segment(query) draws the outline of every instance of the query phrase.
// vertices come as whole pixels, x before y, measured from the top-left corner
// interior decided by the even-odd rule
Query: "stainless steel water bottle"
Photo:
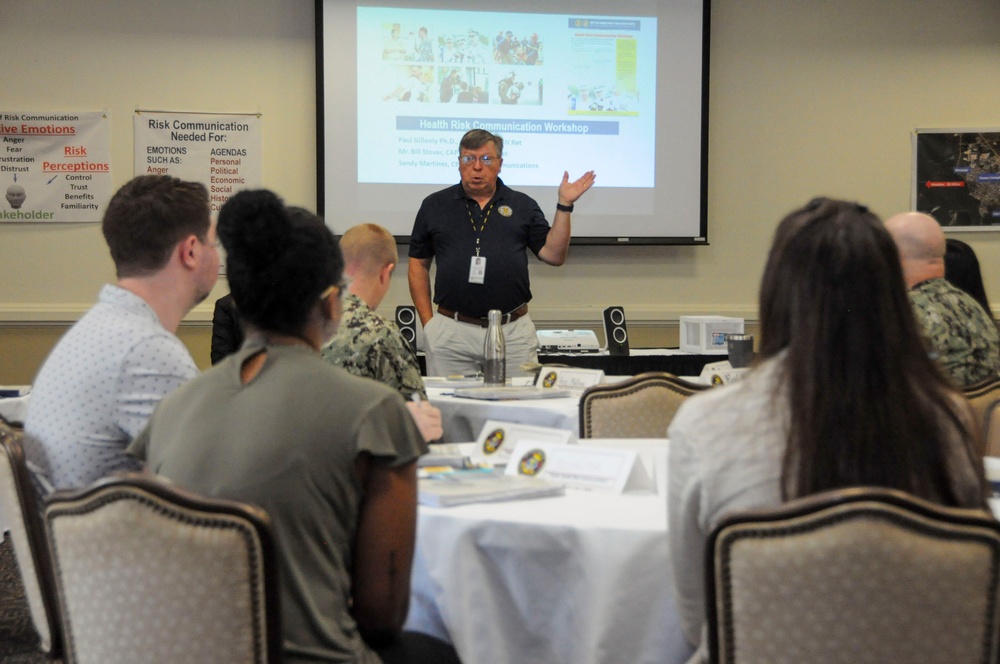
[[[489,386],[504,386],[506,379],[506,360],[505,343],[501,321],[501,311],[493,309],[488,312],[488,325],[484,348],[484,385]]]

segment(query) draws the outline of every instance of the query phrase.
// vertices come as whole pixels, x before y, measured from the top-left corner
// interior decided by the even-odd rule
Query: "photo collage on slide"
[[[655,17],[613,17],[358,7],[357,30],[358,182],[445,183],[453,180],[459,139],[467,130],[481,127],[504,137],[504,181],[512,185],[547,186],[558,180],[567,167],[563,154],[572,153],[581,163],[606,165],[603,187],[651,187],[654,179],[656,47]]]
[[[383,96],[384,101],[469,104],[540,105],[543,101],[544,41],[537,32],[518,32],[501,26],[495,30],[486,25],[463,29],[450,25],[437,25],[426,23],[391,22],[382,24],[384,38],[381,57],[393,83]]]

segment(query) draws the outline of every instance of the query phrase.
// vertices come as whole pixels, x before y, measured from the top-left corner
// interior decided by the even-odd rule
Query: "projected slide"
[[[534,198],[551,219],[564,170],[574,179],[593,169],[598,181],[573,213],[573,244],[705,244],[708,240],[707,197],[709,0],[508,0],[491,4],[473,0],[317,0],[317,169],[318,205],[333,228],[341,230],[358,223],[375,220],[404,242],[409,238],[417,209],[427,195],[458,182],[458,141],[469,128],[486,128],[504,138],[503,182]]]
[[[465,130],[484,128],[505,138],[502,178],[511,186],[555,186],[568,167],[600,170],[600,187],[651,188],[655,185],[657,18],[646,16],[601,16],[357,7],[357,179],[358,183],[419,184],[453,184],[457,179],[458,142]]]

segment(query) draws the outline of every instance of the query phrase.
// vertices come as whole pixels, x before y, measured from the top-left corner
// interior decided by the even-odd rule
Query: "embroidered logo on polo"
[[[525,454],[519,462],[518,470],[521,475],[533,476],[540,472],[544,466],[546,461],[546,457],[544,451],[540,449],[534,449]]]
[[[498,208],[498,212],[505,217],[511,217],[513,213],[511,206],[503,205]]]
[[[488,455],[494,454],[503,444],[505,436],[503,429],[496,429],[486,438],[483,444],[483,452]]]

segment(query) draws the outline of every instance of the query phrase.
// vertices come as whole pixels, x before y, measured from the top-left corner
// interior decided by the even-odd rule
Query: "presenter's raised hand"
[[[571,205],[583,195],[594,183],[596,176],[594,171],[589,171],[576,180],[570,183],[568,172],[564,172],[564,174],[558,190],[558,200],[561,205]]]

